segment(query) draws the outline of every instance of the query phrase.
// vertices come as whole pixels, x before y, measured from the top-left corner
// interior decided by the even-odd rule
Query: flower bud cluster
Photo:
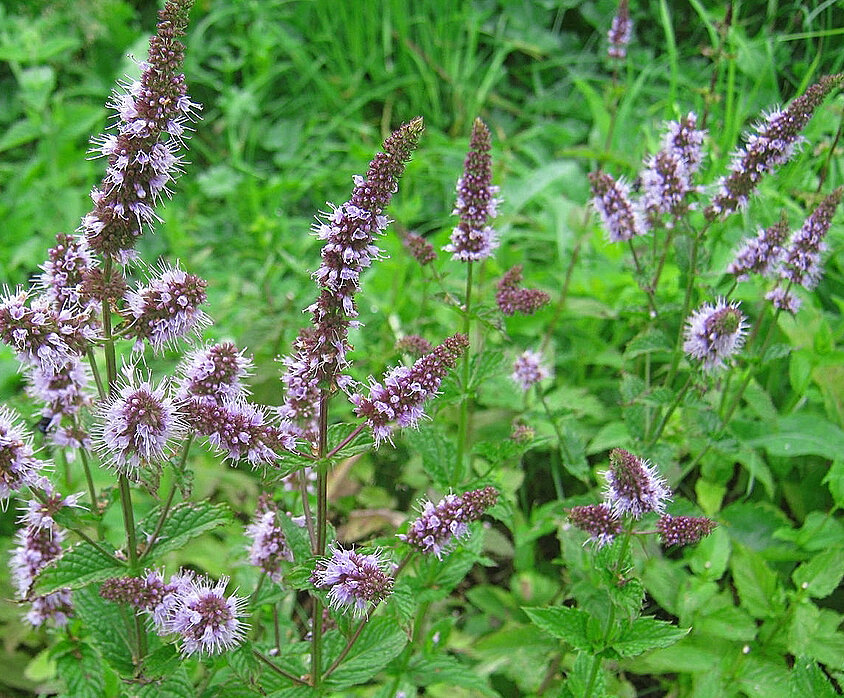
[[[330,555],[318,562],[311,576],[311,582],[317,589],[328,589],[329,606],[342,612],[350,609],[355,616],[363,615],[374,605],[387,598],[392,592],[394,579],[385,572],[386,563],[379,553],[365,554],[352,550],[347,550],[338,544],[333,544],[329,550]]]
[[[511,376],[514,382],[518,384],[525,393],[534,385],[549,377],[551,373],[543,361],[542,353],[530,350],[526,350],[516,358]]]
[[[437,254],[433,245],[420,235],[410,232],[404,236],[403,241],[405,246],[420,266],[424,266],[436,260]]]
[[[249,550],[249,559],[250,563],[260,568],[275,582],[281,582],[281,561],[293,561],[293,556],[282,528],[277,517],[281,515],[276,504],[267,494],[262,494],[259,499],[254,522],[248,525],[246,529],[247,536],[253,540]]]
[[[380,384],[371,378],[368,399],[358,392],[349,398],[355,406],[355,413],[366,420],[369,427],[373,432],[377,444],[390,439],[395,424],[401,427],[414,427],[423,416],[425,402],[436,395],[443,379],[469,346],[467,336],[458,333],[448,338],[431,352],[417,360],[412,367],[399,366],[388,372]]]
[[[644,235],[648,232],[647,225],[640,207],[634,204],[630,196],[630,187],[623,178],[617,180],[605,172],[599,171],[588,174],[591,185],[592,204],[598,213],[610,242],[623,242],[631,240],[635,237]]]
[[[150,570],[142,577],[125,577],[108,579],[101,586],[100,595],[107,600],[127,604],[150,615],[155,632],[162,636],[176,634],[180,636],[182,654],[186,656],[196,654],[214,655],[232,649],[242,642],[249,627],[240,620],[244,613],[247,600],[236,595],[224,596],[229,577],[222,576],[216,583],[206,576],[183,570],[171,576],[167,584],[159,570]]]
[[[545,291],[521,288],[520,283],[522,279],[522,265],[516,265],[509,270],[499,281],[497,285],[496,302],[499,309],[504,315],[511,316],[517,312],[527,315],[532,314],[550,301],[550,295]]]
[[[486,510],[494,506],[499,494],[493,486],[467,492],[461,495],[448,494],[435,505],[430,501],[422,502],[420,516],[412,522],[406,534],[399,534],[398,538],[424,553],[432,553],[440,560],[444,553],[448,553],[456,540],[469,536],[469,523],[480,519]]]
[[[96,268],[96,262],[85,238],[81,236],[60,233],[56,237],[56,245],[48,251],[48,259],[42,266],[43,272],[39,277],[39,284],[57,312],[64,308],[85,307],[96,302],[96,298],[85,293],[85,279],[92,270]]]
[[[83,218],[82,225],[90,247],[96,252],[125,263],[138,256],[133,248],[143,229],[158,220],[154,208],[163,194],[169,195],[168,185],[180,171],[181,162],[177,152],[184,141],[187,122],[193,119],[198,106],[187,97],[184,76],[177,71],[184,58],[184,47],[178,38],[184,34],[191,0],[168,0],[159,16],[156,34],[151,38],[147,60],[141,64],[142,73],[140,79],[127,84],[125,94],[116,94],[111,105],[118,115],[117,133],[105,135],[96,141],[93,152],[106,157],[108,162],[106,173],[99,187],[92,190],[93,210]]]
[[[444,251],[451,252],[453,259],[465,262],[481,261],[491,256],[499,244],[495,231],[489,224],[490,220],[497,216],[500,200],[496,198],[500,188],[492,185],[491,135],[487,126],[479,119],[475,119],[470,140],[470,148],[465,160],[463,174],[457,183],[457,200],[452,214],[459,216],[459,222],[452,232],[449,244],[444,247]]]
[[[5,504],[7,499],[14,493],[19,492],[25,487],[44,487],[44,478],[39,474],[45,464],[34,456],[31,439],[25,432],[13,413],[4,407],[0,407],[0,503]]]
[[[613,17],[610,30],[608,32],[609,45],[608,50],[608,54],[611,58],[622,59],[626,58],[626,50],[632,35],[633,23],[630,17],[628,0],[620,0],[616,14]]]
[[[785,245],[790,235],[790,231],[787,218],[783,215],[779,221],[764,229],[760,229],[755,237],[747,239],[736,253],[735,257],[728,267],[727,272],[735,276],[737,280],[743,281],[748,279],[752,273],[758,274],[764,277],[769,277],[778,267],[783,257],[785,250]]]
[[[397,351],[405,352],[415,356],[420,356],[429,353],[433,350],[433,346],[429,341],[418,335],[406,335],[397,341],[395,347]]]

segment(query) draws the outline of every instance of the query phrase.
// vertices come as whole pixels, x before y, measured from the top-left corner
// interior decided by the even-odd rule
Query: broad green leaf
[[[154,680],[142,686],[128,690],[127,694],[133,698],[174,698],[192,698],[196,695],[193,684],[184,667],[178,667],[172,672],[160,678]]]
[[[434,425],[425,425],[416,430],[405,430],[404,435],[410,449],[416,452],[421,456],[424,469],[435,485],[440,488],[448,488],[451,483],[451,478],[456,460],[456,451],[452,443],[445,438]]]
[[[42,570],[37,577],[32,592],[36,595],[44,595],[62,588],[78,589],[92,582],[125,574],[127,567],[84,540],[68,550]],[[106,543],[99,543],[102,548],[110,553],[114,550]]]
[[[839,585],[844,574],[844,549],[835,549],[819,553],[807,562],[802,564],[794,571],[792,578],[796,587],[805,591],[809,595],[815,598],[824,598],[830,595]]]
[[[73,598],[75,614],[80,618],[86,627],[97,630],[89,637],[91,642],[114,670],[120,675],[129,676],[133,674],[135,668],[132,661],[132,654],[130,650],[129,628],[134,626],[131,615],[125,607],[118,604],[106,601],[100,597],[94,585],[75,591]]]
[[[789,673],[784,661],[780,659],[774,659],[752,652],[744,656],[733,673],[733,685],[738,687],[741,692],[749,698],[790,698]]]
[[[374,447],[374,439],[370,429],[365,428],[359,433],[336,454],[338,458],[346,458],[371,451]],[[359,426],[355,424],[340,423],[329,426],[327,441],[329,451],[334,449],[354,432]]]
[[[180,549],[190,540],[210,530],[231,523],[232,517],[230,509],[225,504],[214,504],[208,501],[181,502],[170,510],[150,553],[154,559],[169,552]],[[160,511],[155,510],[140,523],[140,529],[152,531],[157,523]]]
[[[523,607],[523,609],[533,623],[543,631],[557,638],[564,640],[573,647],[581,650],[592,651],[593,647],[588,634],[587,627],[589,616],[586,612],[575,608],[564,607],[544,608],[535,608]]]
[[[499,373],[504,372],[507,359],[502,351],[485,349],[482,354],[474,356],[471,362],[471,369],[470,390],[476,390],[479,385],[489,378]]]
[[[688,634],[689,629],[679,629],[671,623],[648,616],[644,616],[634,620],[632,624],[623,629],[619,637],[612,644],[612,648],[622,657],[633,657],[654,649],[667,647],[677,642]]]
[[[735,459],[746,468],[750,476],[747,488],[747,494],[749,495],[753,488],[753,481],[757,479],[762,483],[769,498],[773,499],[774,493],[774,484],[771,472],[767,465],[755,450],[744,448],[740,448],[734,455]]]
[[[696,545],[689,559],[690,568],[696,575],[709,579],[720,579],[725,572],[730,554],[731,547],[728,533],[723,526],[719,526],[708,536]]]
[[[816,455],[832,460],[837,459],[844,450],[844,431],[827,420],[821,415],[797,414],[777,420],[767,432],[745,442],[750,446],[764,448],[770,455],[790,457],[806,455]]]
[[[804,698],[808,696],[815,698],[833,698],[839,694],[821,669],[808,657],[797,657],[790,677],[789,686],[791,694],[790,698]]]
[[[378,617],[369,621],[358,639],[337,669],[326,680],[326,684],[335,690],[365,682],[378,673],[386,664],[400,653],[407,643],[408,637],[392,620]],[[333,661],[335,656],[326,656],[326,669]]]
[[[59,677],[64,681],[69,695],[75,698],[105,698],[105,691],[102,661],[96,651],[88,644],[75,638],[62,640],[53,648],[52,653]]]
[[[662,351],[672,351],[672,346],[665,334],[661,330],[653,328],[644,331],[630,340],[625,348],[624,355],[625,359],[631,359],[644,354],[652,353]]]
[[[298,524],[283,512],[279,512],[277,520],[284,534],[290,549],[293,554],[294,562],[298,564],[302,564],[311,558],[311,548],[307,528]]]
[[[742,605],[754,618],[763,619],[770,618],[777,614],[780,604],[778,600],[780,593],[777,581],[777,576],[767,565],[763,558],[740,544],[736,544],[730,561],[733,580],[737,590]]]
[[[836,506],[840,509],[844,508],[844,460],[840,459],[835,460],[822,481],[823,483],[827,485],[832,496]]]
[[[442,683],[465,688],[471,690],[473,695],[499,696],[500,694],[491,687],[486,679],[475,672],[471,666],[461,662],[456,658],[445,654],[433,657],[422,656],[416,655],[410,663],[407,670],[411,675],[412,683],[417,686],[425,686]]]
[[[844,635],[839,630],[842,619],[841,615],[829,609],[820,609],[811,603],[795,604],[787,635],[788,649],[794,655],[800,654],[811,658],[818,662],[839,670],[844,669]]]
[[[571,671],[567,674],[564,688],[572,698],[579,698],[586,695],[586,689],[589,684],[592,674],[594,658],[593,655],[587,652],[579,652],[576,658]],[[591,696],[603,698],[606,694],[605,682],[603,672],[599,670],[594,681]]]

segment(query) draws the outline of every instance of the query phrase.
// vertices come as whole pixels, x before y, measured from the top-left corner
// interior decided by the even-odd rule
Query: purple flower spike
[[[396,342],[395,347],[397,351],[405,352],[412,355],[419,356],[429,353],[434,349],[429,341],[418,335],[407,335]]]
[[[660,517],[656,525],[663,546],[680,546],[693,544],[698,542],[704,537],[708,536],[717,526],[717,522],[705,517],[690,517],[684,516],[674,517],[666,514]]]
[[[501,201],[495,197],[500,189],[492,184],[491,135],[487,126],[479,119],[475,119],[470,142],[470,149],[465,159],[463,176],[457,181],[457,199],[453,214],[459,216],[459,223],[451,234],[450,243],[442,249],[453,254],[452,258],[465,262],[480,261],[489,257],[499,245],[495,231],[489,224],[490,220],[497,216],[497,207]]]
[[[355,413],[366,420],[375,437],[376,445],[390,439],[395,424],[401,427],[415,427],[424,415],[424,403],[437,394],[442,380],[455,365],[468,346],[467,336],[458,333],[448,338],[431,352],[417,360],[412,367],[398,366],[384,376],[383,384],[371,380],[369,388],[370,398],[365,398],[358,392],[349,398],[355,406]]]
[[[538,352],[527,350],[516,358],[513,367],[513,372],[510,377],[526,392],[534,385],[549,377],[551,373],[544,364],[542,355]]]
[[[520,283],[522,279],[522,265],[516,265],[507,272],[499,281],[497,285],[496,302],[499,309],[504,315],[513,316],[516,312],[527,315],[531,315],[550,301],[550,295],[542,290],[520,288]]]
[[[245,396],[246,391],[241,381],[250,371],[253,363],[231,342],[224,342],[192,351],[180,366],[179,370],[181,374],[176,394],[177,400],[195,399],[200,401],[221,403]]]
[[[393,579],[384,572],[385,561],[377,554],[363,554],[353,550],[346,550],[337,544],[330,547],[330,557],[319,561],[311,577],[313,585],[320,589],[328,589],[329,606],[344,613],[350,607],[354,615],[359,616],[365,614],[372,604],[376,604],[385,599],[392,593]]]
[[[416,259],[420,266],[424,266],[436,260],[437,254],[433,245],[420,235],[410,232],[404,236],[403,241],[410,254]]]
[[[774,308],[780,309],[793,315],[797,313],[802,305],[802,300],[794,294],[792,290],[777,286],[766,294],[765,298],[771,302]]]
[[[713,371],[723,367],[743,346],[745,333],[747,328],[744,317],[739,310],[739,304],[736,300],[728,303],[720,297],[715,304],[706,303],[693,313],[686,323],[683,351],[693,358],[702,361],[704,370]]]
[[[774,111],[766,116],[763,122],[754,127],[757,133],[746,135],[746,144],[733,152],[730,173],[720,179],[718,188],[705,212],[706,217],[711,220],[724,217],[747,206],[749,199],[764,175],[774,172],[779,166],[789,161],[803,140],[801,133],[816,109],[831,91],[840,86],[844,80],[844,74],[823,77],[792,102],[787,108]]]
[[[686,173],[691,178],[698,170],[703,158],[702,147],[706,131],[697,128],[697,118],[695,113],[689,112],[687,116],[677,121],[668,121],[667,130],[662,140],[662,149],[674,155],[685,167]]]
[[[497,502],[498,493],[493,486],[467,492],[460,496],[452,494],[447,495],[435,505],[429,501],[422,502],[421,516],[411,523],[407,534],[398,534],[400,539],[424,553],[432,553],[439,559],[450,550],[455,540],[469,536],[468,524],[481,518],[484,512]]]
[[[632,35],[633,22],[630,18],[628,0],[620,0],[618,6],[617,12],[613,17],[610,30],[608,32],[609,45],[608,50],[608,54],[611,58],[622,59],[626,58],[626,50]]]
[[[741,281],[749,279],[751,273],[755,273],[765,277],[770,277],[783,258],[785,244],[788,239],[790,232],[787,218],[784,214],[779,221],[766,229],[760,229],[755,237],[746,240],[736,254],[726,271]]]
[[[223,576],[215,583],[203,576],[191,581],[190,586],[177,595],[175,605],[165,625],[166,630],[171,633],[178,633],[182,638],[181,651],[183,655],[202,654],[213,655],[232,649],[244,640],[248,627],[240,619],[244,614],[247,600],[236,595],[225,597],[225,590],[228,583],[228,577]]]
[[[610,454],[610,468],[604,472],[607,484],[604,494],[604,500],[616,516],[629,515],[637,519],[647,512],[654,511],[662,513],[666,503],[671,497],[671,490],[652,464],[622,449],[614,449]]]
[[[622,530],[622,525],[620,520],[609,505],[605,503],[592,505],[577,506],[568,511],[568,517],[574,526],[586,532],[590,535],[589,541],[595,543],[599,548],[612,542]]]
[[[117,133],[102,136],[94,142],[93,154],[107,157],[108,165],[101,185],[92,192],[94,209],[82,219],[82,227],[91,248],[96,252],[125,263],[138,256],[133,248],[144,227],[158,220],[154,208],[164,194],[170,195],[168,186],[181,170],[181,162],[177,152],[186,137],[186,123],[192,120],[199,106],[187,97],[184,75],[177,72],[183,60],[185,46],[177,39],[184,34],[192,0],[169,0],[160,12],[156,33],[150,40],[147,61],[141,63],[142,73],[140,79],[125,85],[126,94],[115,94],[111,105],[117,113]]]
[[[179,439],[184,432],[184,426],[167,392],[166,382],[155,386],[147,379],[137,385],[129,384],[122,387],[114,399],[99,410],[95,447],[101,452],[103,459],[121,474],[134,477],[141,465],[160,464],[169,456],[173,442]]]
[[[642,213],[638,206],[634,205],[630,198],[630,187],[623,179],[616,180],[610,175],[602,171],[588,174],[591,185],[592,203],[599,215],[610,242],[624,242],[647,233],[647,226]]]
[[[41,481],[39,472],[45,464],[34,457],[30,436],[26,434],[13,413],[4,407],[0,407],[0,503],[5,504],[9,496],[25,487],[38,487]]]
[[[85,237],[59,233],[56,237],[56,245],[48,251],[48,261],[42,266],[43,272],[39,278],[39,284],[44,290],[45,295],[50,299],[56,312],[68,307],[92,304],[92,299],[84,294],[84,280],[87,273],[97,266]]]
[[[74,356],[60,370],[53,372],[45,372],[41,366],[30,366],[25,372],[28,384],[26,391],[29,396],[44,404],[40,414],[48,421],[47,432],[52,438],[56,433],[55,429],[60,425],[63,417],[74,417],[82,407],[87,407],[93,405],[93,396],[89,390],[90,374],[86,364],[78,357]]]
[[[279,514],[278,507],[266,494],[262,494],[259,498],[255,521],[247,526],[245,534],[253,540],[249,550],[249,562],[267,573],[274,582],[281,582],[281,560],[292,561],[293,555],[287,543],[286,537],[278,521]]]
[[[199,332],[212,322],[198,306],[206,301],[206,282],[195,275],[187,273],[177,267],[172,269],[164,267],[158,276],[150,280],[149,284],[127,293],[125,298],[127,306],[124,315],[131,323],[129,336],[136,337],[135,350],[143,350],[143,340],[149,341],[156,353],[175,343],[178,338]]]

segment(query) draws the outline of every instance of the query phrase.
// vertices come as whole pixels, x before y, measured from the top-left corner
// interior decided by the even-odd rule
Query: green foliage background
[[[390,128],[419,114],[426,119],[427,130],[390,213],[398,227],[420,231],[440,248],[449,236],[454,192],[473,119],[481,115],[493,132],[496,183],[502,187],[501,250],[484,271],[488,302],[499,274],[517,262],[525,265],[527,285],[559,295],[572,254],[577,250],[568,299],[552,341],[556,380],[546,397],[565,436],[566,457],[595,471],[611,447],[628,445],[625,372],[659,348],[629,348],[647,313],[624,251],[608,245],[594,222],[584,227],[588,172],[599,162],[611,173],[634,177],[643,155],[658,148],[661,121],[710,106],[711,153],[705,182],[724,169],[743,128],[844,64],[844,13],[839,3],[737,2],[712,95],[708,94],[723,2],[632,2],[635,32],[627,62],[614,81],[605,42],[614,1],[387,2],[371,3],[198,0],[188,34],[185,71],[191,96],[205,106],[174,198],[161,213],[166,222],[140,242],[142,258],[176,260],[209,281],[209,311],[216,323],[205,336],[233,338],[256,356],[253,392],[260,403],[280,402],[277,355],[287,352],[314,292],[310,274],[318,265],[318,242],[308,233],[315,212],[343,200]],[[844,600],[835,578],[802,588],[800,575],[844,568],[844,530],[837,512],[844,495],[843,227],[831,230],[826,274],[812,302],[795,318],[780,321],[781,342],[793,345],[763,366],[728,434],[683,484],[680,495],[723,523],[716,535],[678,561],[650,551],[642,571],[651,604],[697,631],[679,644],[622,667],[630,679],[616,690],[677,683],[690,695],[704,695],[713,665],[747,695],[765,695],[793,662],[797,645],[841,680],[844,644],[838,631]],[[101,132],[109,116],[104,106],[115,81],[137,69],[126,54],[142,58],[155,21],[156,4],[107,0],[3,3],[0,13],[0,281],[14,287],[35,274],[56,232],[74,230],[90,207],[89,191],[102,175],[103,162],[85,159],[89,136]],[[540,606],[589,582],[588,554],[562,528],[564,507],[590,501],[589,488],[567,472],[556,485],[548,473],[559,449],[545,445],[498,467],[518,507],[511,530],[490,542],[499,568],[472,571],[472,587],[456,601],[465,617],[451,642],[478,662],[504,696],[528,693],[538,686],[519,669],[526,662],[541,666],[556,645],[530,626],[520,605]],[[390,256],[364,278],[363,330],[354,337],[360,379],[400,360],[392,348],[398,335],[418,332],[435,341],[455,330],[459,316],[435,301],[395,234],[382,242]],[[826,191],[842,183],[841,143],[830,157],[844,102],[838,95],[822,108],[806,130],[810,146],[764,185],[748,212],[717,228],[709,268],[721,271],[740,237],[775,221],[784,207],[795,220],[811,206],[822,172]],[[247,582],[242,525],[254,507],[257,482],[248,470],[225,469],[204,453],[198,457],[195,495],[230,503],[243,518],[177,561]],[[341,522],[358,509],[406,509],[425,482],[413,437],[358,461],[335,500]],[[13,602],[0,602],[0,692],[49,690],[52,673],[41,634],[23,627]],[[704,413],[690,409],[672,423],[654,457],[674,482],[709,437]],[[501,442],[518,408],[506,376],[498,376],[480,392],[474,426],[477,441]],[[532,317],[507,320],[506,335],[492,335],[492,348],[531,347],[554,316],[551,307]],[[0,347],[0,395],[21,408],[22,381],[10,352]],[[0,558],[5,562],[17,516],[13,507],[0,517]],[[666,270],[667,302],[681,304],[680,269]],[[456,293],[462,284],[462,271],[443,257],[438,264]],[[530,403],[526,416],[549,441],[556,434]],[[609,93],[619,96],[618,123],[607,143]],[[5,568],[0,566],[0,597],[12,598]],[[154,362],[157,370],[174,366],[176,355]],[[443,404],[441,421],[448,426],[452,408]],[[751,302],[761,294],[751,285],[745,292]],[[742,655],[755,642],[765,650]]]

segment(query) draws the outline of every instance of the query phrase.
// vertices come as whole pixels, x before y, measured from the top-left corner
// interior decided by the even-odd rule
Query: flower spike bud
[[[694,359],[703,361],[703,369],[710,372],[723,367],[743,346],[747,327],[744,316],[739,310],[739,302],[735,301],[728,303],[720,297],[715,304],[706,303],[693,313],[686,323],[683,348],[684,352]]]
[[[746,240],[738,251],[727,269],[727,273],[734,275],[738,281],[748,280],[752,272],[765,277],[771,276],[781,261],[785,252],[784,248],[790,233],[787,217],[784,212],[780,220],[769,227],[764,229],[760,229],[755,237]]]
[[[645,235],[648,231],[642,212],[638,206],[634,205],[630,199],[630,187],[623,179],[616,180],[610,175],[602,171],[598,171],[588,175],[591,184],[592,204],[600,216],[605,231],[610,242],[622,242],[630,240],[637,236]]]
[[[521,288],[520,283],[522,279],[522,265],[516,265],[507,272],[499,281],[497,285],[496,300],[499,309],[504,315],[511,316],[517,312],[527,315],[532,314],[550,301],[550,295],[545,291]]]
[[[604,500],[616,516],[629,515],[637,519],[647,512],[654,511],[662,514],[667,500],[671,499],[671,490],[652,464],[623,449],[614,449],[610,454],[610,468],[604,472],[606,487],[604,494]]]
[[[844,73],[822,77],[817,83],[809,87],[803,95],[793,100],[787,108],[773,111],[765,117],[764,121],[755,127],[756,133],[746,135],[746,144],[734,151],[729,173],[720,179],[718,188],[705,212],[707,219],[722,218],[747,206],[750,196],[755,190],[764,175],[774,172],[778,167],[791,159],[799,145],[804,141],[801,132],[813,115],[816,109],[830,93],[844,82]]]
[[[705,517],[692,517],[684,516],[674,517],[666,514],[660,517],[656,525],[663,546],[682,546],[696,543],[709,534],[717,527],[717,522]]]
[[[622,531],[622,523],[611,507],[606,502],[594,505],[576,506],[568,511],[568,517],[574,526],[586,532],[590,535],[589,541],[595,543],[597,547],[602,547],[612,542]]]
[[[608,50],[608,54],[611,58],[622,59],[626,58],[626,51],[632,35],[633,23],[630,17],[628,0],[620,0],[618,6],[617,12],[613,17],[610,30],[608,32],[609,45]]]
[[[473,125],[469,151],[464,161],[464,171],[457,183],[457,199],[453,214],[459,216],[459,222],[451,234],[450,243],[442,249],[452,253],[452,259],[468,262],[479,261],[490,257],[499,244],[495,231],[489,224],[490,220],[497,216],[500,200],[495,197],[500,190],[492,184],[491,134],[484,122],[476,118]]]
[[[259,498],[255,520],[246,527],[246,535],[253,540],[249,550],[249,559],[250,563],[261,569],[275,582],[281,582],[281,561],[293,561],[293,555],[278,519],[281,514],[276,503],[272,501],[268,495],[262,494]]]
[[[39,473],[45,464],[35,458],[30,436],[26,433],[18,421],[16,414],[4,407],[0,407],[0,501],[4,509],[8,499],[13,493],[20,492],[23,487],[38,487],[41,481]]]

